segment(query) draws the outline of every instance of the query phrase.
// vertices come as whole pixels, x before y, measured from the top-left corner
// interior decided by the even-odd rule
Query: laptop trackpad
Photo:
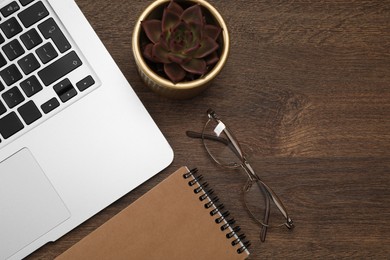
[[[70,213],[29,150],[26,147],[0,163],[0,259],[8,258],[15,253],[46,233],[70,217]]]

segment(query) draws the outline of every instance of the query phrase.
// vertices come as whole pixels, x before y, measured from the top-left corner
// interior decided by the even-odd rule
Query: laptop
[[[48,242],[54,241],[153,176],[169,165],[173,159],[172,149],[95,33],[73,0],[0,0],[0,259],[21,259]]]

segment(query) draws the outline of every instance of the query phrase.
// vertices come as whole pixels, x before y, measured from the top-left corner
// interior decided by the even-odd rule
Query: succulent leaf
[[[166,49],[164,45],[160,43],[155,43],[152,50],[152,58],[157,61],[161,63],[171,63],[171,61],[169,58],[170,54],[169,50]]]
[[[152,43],[150,43],[146,45],[143,52],[144,57],[148,59],[153,61],[154,60],[153,55],[153,50],[154,44]]]
[[[191,59],[192,58],[190,58],[185,55],[178,53],[176,53],[170,52],[168,56],[169,61],[174,63],[181,64],[185,62],[186,62]]]
[[[217,40],[222,30],[221,28],[216,26],[207,24],[204,29],[205,35],[209,36],[210,37],[215,40]]]
[[[156,43],[159,42],[162,31],[162,25],[160,20],[156,20],[154,19],[152,20],[146,20],[141,22],[141,25],[145,33],[149,39],[152,43]]]
[[[179,24],[181,20],[179,15],[178,14],[171,10],[166,8],[164,11],[162,19],[162,30],[165,31],[171,31]]]
[[[200,47],[200,44],[196,42],[195,41],[194,46],[187,48],[183,53],[188,56],[192,57]]]
[[[168,6],[167,9],[169,9],[176,13],[180,16],[182,15],[183,11],[184,11],[182,7],[174,1],[171,1]]]
[[[167,64],[164,64],[164,71],[169,78],[173,83],[176,83],[181,81],[185,78],[186,74],[186,71],[179,65],[175,63],[171,63]]]
[[[193,37],[193,41],[197,42],[201,39],[203,34],[204,34],[202,30],[203,30],[204,26],[198,26],[200,25],[192,22],[190,22],[189,24],[188,22],[189,29],[191,32]]]
[[[216,41],[211,38],[207,36],[201,40],[199,49],[196,52],[193,56],[196,58],[203,58],[210,54],[216,50],[217,50],[219,46],[216,42]]]
[[[206,62],[202,59],[194,59],[182,64],[181,65],[184,70],[193,74],[196,74],[201,75],[205,73],[207,68],[206,66]]]
[[[203,24],[203,18],[201,8],[198,4],[197,4],[188,8],[182,13],[181,18],[184,22],[189,23],[195,23],[199,25]]]
[[[219,61],[219,57],[216,51],[214,51],[214,52],[207,56],[205,59],[207,66],[213,65],[214,64],[218,62]]]

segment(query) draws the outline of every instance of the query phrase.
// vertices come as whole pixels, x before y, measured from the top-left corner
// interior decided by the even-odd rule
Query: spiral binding
[[[204,204],[205,209],[210,209],[210,216],[215,217],[213,216],[219,215],[215,220],[216,224],[220,224],[220,230],[223,231],[230,230],[230,232],[226,233],[226,238],[232,240],[230,245],[234,246],[241,245],[237,250],[238,255],[242,253],[251,245],[249,241],[245,240],[246,238],[245,234],[238,234],[241,229],[238,225],[234,226],[236,221],[232,218],[228,219],[230,212],[226,211],[222,212],[225,206],[221,203],[219,203],[219,198],[216,196],[211,196],[215,193],[212,189],[208,189],[208,182],[199,183],[203,179],[203,175],[197,175],[198,170],[195,168],[186,173],[182,175],[186,179],[193,177],[193,179],[188,182],[188,186],[192,187],[198,183],[198,187],[194,188],[194,193],[199,194],[199,201],[205,201],[208,197],[209,201]]]

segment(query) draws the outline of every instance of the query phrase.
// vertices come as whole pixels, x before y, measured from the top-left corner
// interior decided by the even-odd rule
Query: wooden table
[[[252,259],[275,258],[301,259],[326,258],[380,259],[390,257],[390,38],[390,1],[384,0],[363,1],[306,1],[210,0],[225,18],[231,37],[231,52],[226,67],[207,91],[190,100],[181,101],[169,100],[158,96],[145,87],[137,74],[131,50],[132,29],[138,16],[151,1],[137,0],[76,0],[80,7],[175,151],[175,158],[171,166],[109,207],[54,243],[48,244],[31,255],[28,259],[51,259],[64,251],[91,232],[153,187],[182,165],[198,168],[235,218],[251,242]],[[241,190],[247,178],[241,170],[224,170],[213,163],[205,152],[200,141],[186,137],[185,130],[200,131],[206,120],[206,109],[213,108],[229,125],[248,152],[250,160],[258,174],[271,186],[284,202],[296,224],[296,228],[291,232],[286,229],[270,229],[265,243],[259,242],[259,228],[244,210]]]

